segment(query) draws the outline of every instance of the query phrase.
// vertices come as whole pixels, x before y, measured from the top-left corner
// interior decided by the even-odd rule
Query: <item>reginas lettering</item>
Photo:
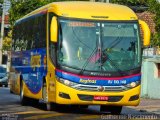
[[[96,80],[91,80],[87,79],[89,80],[80,79],[80,83],[84,83],[85,84],[89,83],[96,84]]]

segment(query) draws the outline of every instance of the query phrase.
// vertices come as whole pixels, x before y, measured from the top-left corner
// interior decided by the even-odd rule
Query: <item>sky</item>
[[[5,10],[7,13],[10,7],[10,1],[8,0],[6,0],[5,9]]]

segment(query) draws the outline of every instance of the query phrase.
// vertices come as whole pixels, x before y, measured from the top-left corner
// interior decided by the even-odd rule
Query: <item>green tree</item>
[[[8,31],[8,36],[4,37],[3,42],[3,46],[2,51],[10,51],[11,50],[12,38],[12,31],[11,29],[9,33]]]
[[[11,2],[11,7],[9,11],[10,15],[9,13],[9,17],[10,19],[9,20],[12,27],[14,23],[17,19],[18,19],[22,17],[28,13],[40,7],[45,4],[47,4],[47,1],[43,0],[25,0],[27,1],[23,0],[19,0],[15,1],[16,0],[10,0]]]
[[[155,27],[156,31],[157,32],[153,35],[152,36],[152,40],[151,38],[152,42],[151,40],[152,46],[156,46],[160,47],[160,3],[156,0],[147,0],[147,2],[149,6],[149,10],[153,13],[155,14],[154,20],[156,25]]]
[[[110,2],[120,4],[127,5],[131,5],[129,6],[134,5],[146,5],[146,1],[144,0],[110,0]]]
[[[63,1],[72,1],[70,0],[10,0],[11,4],[11,9],[10,7],[9,14],[10,22],[11,26],[13,26],[16,20],[20,18],[34,10],[42,6],[52,2]],[[83,1],[89,1],[87,0],[80,0]]]
[[[0,0],[0,17],[2,15],[3,7],[3,0]]]

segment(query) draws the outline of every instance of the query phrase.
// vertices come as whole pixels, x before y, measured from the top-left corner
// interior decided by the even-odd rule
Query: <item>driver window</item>
[[[49,49],[50,53],[50,57],[52,61],[54,64],[55,66],[56,64],[56,54],[55,50],[56,52],[56,47],[55,43],[52,43],[51,41]]]

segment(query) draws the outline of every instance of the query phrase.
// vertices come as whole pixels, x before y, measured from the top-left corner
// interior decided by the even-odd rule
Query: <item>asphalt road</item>
[[[44,120],[44,119],[49,120],[102,120],[121,119],[146,119],[146,117],[150,119],[160,119],[160,100],[152,100],[142,99],[140,105],[136,107],[124,107],[122,111],[122,114],[118,116],[100,112],[99,109],[100,109],[99,106],[89,106],[89,108],[88,109],[84,109],[80,108],[78,109],[67,106],[59,106],[59,108],[57,110],[53,111],[45,111],[45,108],[43,103],[40,103],[36,105],[21,106],[20,102],[19,101],[19,96],[10,93],[9,88],[0,87],[0,120],[31,120],[29,119],[35,120],[39,119]]]

